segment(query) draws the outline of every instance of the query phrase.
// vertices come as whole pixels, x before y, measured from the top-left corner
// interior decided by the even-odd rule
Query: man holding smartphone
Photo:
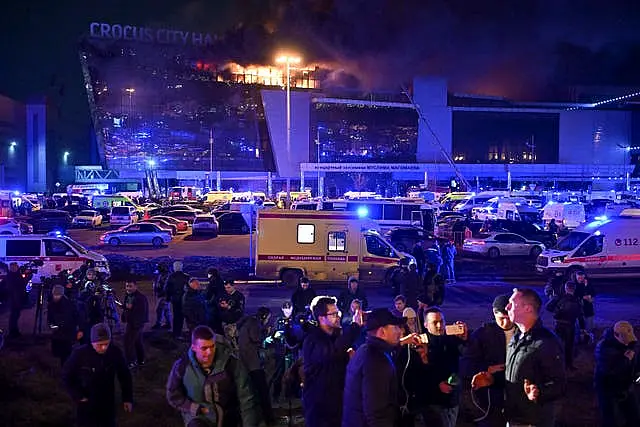
[[[446,325],[444,314],[438,307],[432,307],[425,310],[424,325],[427,332],[428,342],[427,346],[429,370],[425,387],[428,396],[422,414],[425,425],[433,426],[456,427],[459,406],[459,360],[464,346],[467,340],[467,326],[462,322],[457,322],[452,325]]]

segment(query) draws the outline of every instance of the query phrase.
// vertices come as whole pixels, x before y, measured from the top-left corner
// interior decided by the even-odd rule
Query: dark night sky
[[[393,89],[416,74],[427,73],[447,76],[452,90],[529,99],[548,97],[551,89],[570,84],[639,85],[640,78],[640,2],[620,0],[550,0],[528,1],[506,0],[284,0],[63,0],[28,0],[4,5],[0,20],[2,65],[0,69],[0,93],[23,100],[31,96],[46,95],[57,108],[56,117],[58,129],[55,145],[76,147],[87,139],[89,121],[77,52],[77,41],[88,29],[89,22],[95,21],[202,31],[224,35],[226,47],[241,62],[270,62],[278,46],[290,46],[302,52],[305,59],[330,62],[356,75],[365,89]]]

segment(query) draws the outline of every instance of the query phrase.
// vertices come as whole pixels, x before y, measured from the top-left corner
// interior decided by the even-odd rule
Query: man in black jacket
[[[628,427],[640,425],[640,412],[637,401],[634,395],[634,381],[640,376],[640,366],[637,353],[637,340],[632,325],[625,321],[619,321],[613,327],[606,330],[603,339],[596,345],[595,356],[596,367],[594,379],[601,419],[600,422],[603,427],[614,427],[623,426]]]
[[[218,311],[224,335],[235,349],[238,345],[238,339],[237,322],[244,316],[245,304],[245,298],[243,294],[235,288],[234,280],[227,280],[224,285],[224,293],[219,297],[218,304]]]
[[[72,347],[75,341],[79,338],[78,331],[78,314],[75,306],[64,294],[65,288],[60,285],[56,285],[52,290],[52,297],[47,307],[47,318],[48,324],[52,332],[52,354],[60,360],[62,366],[70,355],[72,351]]]
[[[5,278],[4,282],[6,286],[10,308],[9,327],[8,338],[17,338],[21,336],[18,326],[18,323],[21,312],[25,303],[26,291],[26,279],[20,274],[18,264],[14,262],[9,264],[9,270]]]
[[[183,266],[181,261],[175,261],[173,264],[174,271],[169,276],[167,280],[166,291],[167,297],[171,303],[173,311],[173,326],[172,331],[174,339],[182,339],[182,333],[184,322],[184,318],[182,304],[182,300],[185,289],[188,286],[189,276],[181,270]]]
[[[137,288],[136,282],[132,280],[125,281],[126,294],[124,304],[123,316],[123,321],[127,323],[124,336],[125,352],[126,358],[129,364],[129,368],[133,368],[144,365],[145,361],[145,355],[143,341],[143,331],[144,325],[149,321],[148,310],[148,299]]]
[[[318,326],[311,327],[308,334],[303,343],[303,368],[304,374],[303,395],[305,427],[335,427],[341,425],[342,417],[343,394],[345,385],[346,369],[349,359],[349,350],[360,335],[363,322],[363,317],[362,313],[355,314],[353,323],[342,333],[341,328],[340,315],[335,298],[324,296],[316,298],[312,304],[312,311],[314,319]]]
[[[487,372],[474,376],[474,387],[479,388],[503,381],[505,389],[505,416],[510,426],[533,425],[537,427],[554,427],[557,403],[564,393],[566,386],[566,377],[563,356],[562,346],[558,338],[549,330],[543,326],[539,318],[542,302],[538,294],[532,289],[515,289],[507,306],[509,317],[516,325],[518,330],[508,346],[504,378],[497,374],[491,375]]]
[[[338,299],[337,305],[339,310],[343,313],[348,313],[350,308],[352,300],[357,299],[361,302],[361,306],[363,310],[368,310],[368,301],[365,293],[363,289],[359,286],[359,282],[357,278],[352,276],[348,278],[347,289],[341,292]]]
[[[359,347],[348,365],[345,384],[342,421],[342,427],[393,427],[397,425],[399,418],[398,384],[395,365],[391,354],[399,346],[402,333],[400,326],[406,322],[405,318],[394,316],[388,309],[376,309],[368,313],[366,324],[367,336],[365,344]]]
[[[92,326],[90,336],[91,344],[85,344],[75,349],[63,367],[62,376],[63,385],[77,406],[77,427],[114,427],[116,423],[115,392],[115,377],[119,380],[124,409],[127,413],[132,411],[132,378],[124,357],[120,349],[111,343],[111,334],[108,325],[102,323]]]
[[[575,296],[576,288],[576,283],[570,281],[565,284],[565,291],[563,295],[553,297],[546,305],[546,310],[553,313],[554,321],[554,331],[563,343],[565,356],[565,365],[567,369],[574,370],[573,362],[577,320],[582,315],[582,305],[580,300]]]
[[[291,299],[294,309],[295,314],[307,313],[307,308],[311,302],[316,296],[315,290],[311,288],[309,280],[307,277],[302,277],[297,288],[292,295]]]
[[[461,374],[467,380],[471,379],[472,386],[475,375],[482,372],[487,372],[492,375],[497,374],[502,376],[505,368],[507,346],[517,329],[509,318],[506,309],[510,295],[500,295],[494,299],[492,306],[494,322],[488,323],[473,332],[470,337],[460,364]],[[502,412],[504,404],[504,383],[495,383],[489,388],[474,395],[483,413],[477,423],[483,427],[505,427],[506,421]]]

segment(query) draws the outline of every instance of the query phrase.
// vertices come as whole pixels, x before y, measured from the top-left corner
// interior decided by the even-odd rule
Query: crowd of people
[[[566,386],[567,373],[572,370],[576,344],[594,339],[595,293],[585,274],[579,273],[566,283],[561,276],[552,278],[545,290],[546,302],[534,290],[522,288],[496,298],[486,312],[493,312],[493,320],[472,332],[464,322],[447,323],[443,307],[445,282],[437,265],[430,263],[403,265],[392,280],[400,294],[389,301],[389,307],[372,307],[356,276],[350,278],[338,296],[318,295],[306,277],[275,314],[265,306],[252,313],[245,312],[245,296],[213,267],[202,282],[184,272],[178,260],[172,266],[160,264],[153,285],[155,308],[154,330],[166,330],[178,343],[189,339],[189,345],[167,374],[166,401],[181,414],[186,427],[226,427],[275,425],[274,407],[292,407],[292,399],[301,397],[306,427],[412,427],[421,422],[426,426],[456,427],[462,394],[469,391],[479,415],[475,421],[479,426],[553,426]],[[52,290],[47,312],[53,354],[62,362],[62,383],[75,403],[78,426],[116,426],[115,379],[120,383],[122,406],[127,413],[134,410],[132,371],[146,364],[143,332],[149,320],[149,302],[134,280],[126,280],[122,303],[88,264]],[[638,373],[637,341],[631,324],[622,320],[606,331],[596,346],[594,380],[602,426],[640,426],[633,389]],[[554,316],[553,331],[543,326],[540,318],[544,309]],[[123,333],[124,352],[113,341],[113,335]]]

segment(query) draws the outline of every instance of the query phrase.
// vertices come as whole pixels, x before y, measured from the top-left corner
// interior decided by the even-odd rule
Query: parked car
[[[193,211],[198,213],[202,213],[201,209],[196,209],[191,206],[182,204],[178,204],[180,205],[174,205],[161,208],[162,214],[166,215],[171,212],[176,211]]]
[[[21,235],[22,233],[21,229],[18,223],[14,222],[7,222],[7,223],[0,225],[0,235]]]
[[[41,210],[32,213],[27,221],[33,226],[34,232],[39,233],[46,233],[57,230],[63,232],[70,228],[71,224],[71,217],[68,212],[60,210],[41,209]]]
[[[197,211],[183,210],[174,210],[176,211],[171,211],[166,213],[165,215],[168,216],[181,220],[188,222],[190,224],[192,224],[195,218],[201,213]]]
[[[195,217],[192,227],[192,236],[195,236],[205,234],[210,234],[214,236],[214,237],[218,235],[219,229],[219,225],[217,220],[214,215],[199,215]]]
[[[247,221],[242,213],[238,212],[230,212],[217,216],[217,220],[219,225],[219,234],[248,234],[250,230]]]
[[[156,247],[168,243],[172,240],[171,231],[162,229],[155,224],[147,223],[136,223],[121,228],[117,230],[107,232],[100,237],[100,242],[114,246],[118,246],[122,244],[151,244]]]
[[[161,218],[154,217],[143,221],[143,223],[152,223],[157,225],[161,228],[171,231],[172,235],[176,235],[178,231],[176,225],[172,224],[166,220]]]
[[[395,227],[385,233],[385,239],[391,243],[398,251],[405,252],[410,252],[414,246],[418,241],[425,241],[433,238],[425,230],[415,227]]]
[[[66,205],[59,208],[57,209],[62,210],[67,212],[73,217],[77,216],[81,211],[90,210],[91,208],[90,206],[77,204],[73,204],[71,205]]]
[[[479,234],[472,238],[465,239],[463,245],[463,251],[475,254],[484,255],[494,259],[503,256],[513,256],[517,255],[524,256],[529,256],[536,258],[544,251],[545,247],[541,242],[526,239],[518,234],[497,232],[499,233],[485,233]]]
[[[110,221],[111,226],[120,226],[127,225],[138,222],[139,217],[135,208],[131,206],[119,206],[111,208]]]
[[[495,225],[497,228],[520,235],[528,239],[541,242],[548,248],[555,246],[557,242],[557,236],[554,234],[533,223],[522,221],[500,220],[496,220]]]
[[[158,215],[156,216],[152,216],[152,219],[156,218],[165,220],[165,221],[176,226],[178,232],[184,232],[188,230],[189,225],[187,221],[180,220],[172,217],[170,216]]]
[[[95,210],[83,210],[78,213],[78,215],[73,218],[72,223],[73,227],[88,227],[92,228],[102,226],[102,216]]]

